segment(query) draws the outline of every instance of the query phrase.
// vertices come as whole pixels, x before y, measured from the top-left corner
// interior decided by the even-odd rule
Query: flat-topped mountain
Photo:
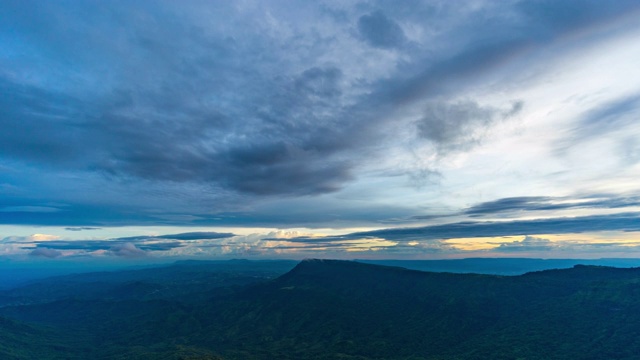
[[[297,348],[296,356],[322,356],[328,352],[336,356],[361,356],[374,359],[403,359],[407,358],[444,359],[512,359],[523,357],[528,359],[633,358],[640,350],[640,317],[636,309],[640,301],[640,269],[622,269],[592,266],[579,266],[569,269],[544,271],[515,276],[439,273],[432,273],[352,262],[325,260],[305,260],[291,271],[270,283],[249,288],[237,295],[234,306],[228,307],[219,319],[219,323],[234,323],[228,337],[240,340],[245,348],[266,348],[283,356],[292,348]]]

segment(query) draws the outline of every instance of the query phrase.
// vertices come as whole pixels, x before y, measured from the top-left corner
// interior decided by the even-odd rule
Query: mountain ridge
[[[244,279],[257,268],[246,262],[237,274],[222,266],[200,276],[194,286],[182,284],[192,273],[188,264],[185,272],[165,277],[181,267],[118,279],[114,273],[111,278],[116,286],[84,281],[87,296],[77,297],[72,289],[63,287],[57,297],[44,301],[0,307],[0,315],[18,324],[46,326],[63,334],[74,334],[64,342],[64,351],[72,351],[72,344],[83,343],[85,353],[71,353],[42,358],[91,358],[102,359],[125,358],[129,359],[180,358],[181,354],[203,354],[201,358],[248,359],[297,359],[402,360],[551,359],[635,359],[640,350],[640,315],[636,310],[640,300],[640,268],[621,268],[581,265],[566,269],[537,271],[515,276],[429,272],[342,260],[305,259],[275,278],[271,270],[247,283]],[[150,284],[162,284],[166,290],[152,296],[132,296],[131,291],[154,289]],[[49,331],[31,340],[46,347],[56,338]],[[53,293],[46,288],[30,293],[36,297]]]

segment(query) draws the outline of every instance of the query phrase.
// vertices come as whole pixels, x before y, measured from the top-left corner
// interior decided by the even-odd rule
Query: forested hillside
[[[260,268],[249,262],[231,271],[214,270],[205,278],[189,272],[201,264],[183,264],[170,270],[141,273],[115,273],[83,277],[62,277],[2,293],[6,305],[1,309],[2,358],[29,359],[85,358],[108,359],[493,359],[635,359],[640,352],[640,270],[578,265],[569,269],[533,272],[518,276],[436,273],[346,261],[305,260],[286,273],[287,263],[274,263]],[[193,276],[198,286],[189,283],[188,276]],[[246,277],[252,265],[251,282]]]

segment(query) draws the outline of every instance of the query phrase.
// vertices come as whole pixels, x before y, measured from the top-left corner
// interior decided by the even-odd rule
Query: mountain
[[[191,261],[178,261],[172,265],[132,270],[108,271],[81,273],[59,276],[33,281],[28,284],[0,291],[0,306],[43,303],[66,299],[85,300],[116,300],[135,299],[140,300],[169,299],[195,301],[202,296],[209,297],[213,291],[225,291],[227,287],[247,285],[259,281],[271,279],[283,274],[292,269],[298,262],[287,260],[267,261],[228,260],[224,261]]]
[[[550,359],[633,359],[640,353],[640,316],[637,311],[640,298],[640,269],[622,269],[588,266],[577,266],[571,269],[536,272],[520,276],[503,276],[470,274],[428,273],[398,268],[339,261],[310,260],[303,262],[290,272],[270,283],[245,289],[215,322],[223,325],[211,333],[224,333],[230,358],[239,359],[249,354],[264,359],[275,354],[280,358],[304,359],[325,358],[408,359]],[[255,355],[256,348],[266,352],[265,356]],[[211,339],[203,339],[203,344],[216,342]],[[219,348],[226,344],[216,343]]]
[[[409,269],[433,272],[471,273],[509,275],[521,275],[528,272],[545,270],[571,268],[576,265],[594,265],[616,267],[636,267],[640,266],[640,259],[627,258],[575,259],[547,259],[525,258],[466,258],[462,259],[426,260],[356,260],[359,262],[381,265],[403,267]]]
[[[46,329],[56,330],[31,337],[27,344],[6,342],[8,348],[24,353],[19,359],[221,359],[210,350],[191,346],[175,338],[191,335],[196,329],[192,316],[193,310],[213,297],[228,295],[243,286],[272,279],[290,270],[297,264],[293,261],[260,261],[230,260],[226,261],[180,261],[168,266],[132,270],[110,271],[66,275],[35,281],[29,284],[0,292],[0,311],[13,318],[16,324],[30,323]],[[21,348],[46,348],[51,341],[56,344],[71,343],[46,352],[47,356],[33,356]],[[5,332],[0,327],[0,336],[5,333],[19,338],[23,332],[9,329]],[[0,351],[0,358],[14,359],[3,355]]]
[[[81,354],[86,350],[82,343],[74,341],[72,337],[56,333],[54,329],[45,327],[29,325],[18,321],[0,317],[0,358],[7,360],[34,359],[61,359],[71,358],[64,355],[70,353]]]
[[[0,309],[0,315],[18,325],[51,329],[87,346],[75,348],[68,346],[50,352],[65,358],[128,359],[392,359],[636,359],[640,351],[640,269],[577,265],[568,269],[539,271],[516,276],[424,272],[402,268],[347,261],[304,260],[279,277],[256,277],[253,282],[238,284],[221,275],[222,265],[207,276],[223,281],[197,289],[179,286],[177,291],[159,291],[157,296],[137,296],[160,284],[172,288],[165,280],[168,272],[157,270],[158,277],[137,274],[113,274],[108,297],[99,291],[88,291],[93,296],[51,297],[36,302],[39,292],[31,288],[30,303],[7,305]],[[31,339],[36,345],[45,346],[53,341],[52,333],[45,332]],[[246,264],[235,269],[241,274],[253,265]],[[79,289],[93,285],[77,282]],[[13,334],[10,326],[0,333]],[[39,359],[26,354],[23,359]]]

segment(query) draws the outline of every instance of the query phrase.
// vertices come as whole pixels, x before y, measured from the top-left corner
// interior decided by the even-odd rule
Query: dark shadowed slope
[[[83,355],[87,350],[81,342],[75,340],[71,334],[62,334],[58,333],[52,328],[28,325],[21,322],[0,317],[0,358],[4,360],[37,359],[81,359]]]

